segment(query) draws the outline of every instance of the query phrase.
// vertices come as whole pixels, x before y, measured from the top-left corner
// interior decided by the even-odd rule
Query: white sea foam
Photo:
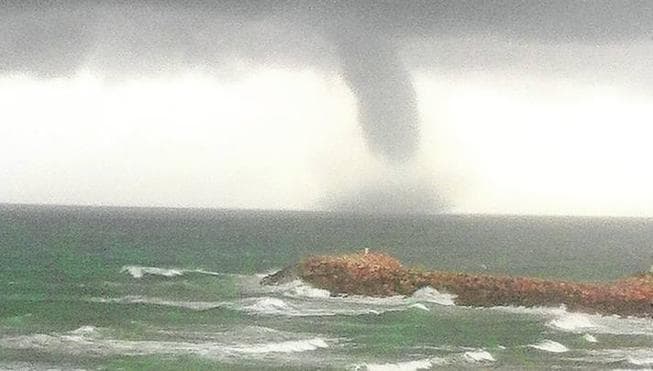
[[[0,371],[64,371],[85,371],[85,369],[66,366],[67,367],[58,366],[50,364],[42,364],[34,362],[16,362],[6,363],[2,362],[4,363],[0,363]]]
[[[570,360],[590,363],[607,364],[613,364],[623,362],[634,366],[638,366],[639,370],[642,367],[653,366],[653,348],[621,348],[619,349],[607,349],[587,350],[583,352],[586,356],[577,357]]]
[[[248,311],[266,314],[282,314],[290,312],[292,308],[283,300],[278,298],[268,297],[258,298],[253,304],[245,306],[244,309]]]
[[[344,296],[332,296],[329,291],[316,288],[301,280],[295,280],[285,284],[274,286],[260,286],[258,277],[254,276],[255,280],[250,277],[243,277],[240,283],[245,293],[254,296],[242,300],[234,305],[233,309],[245,311],[256,314],[296,316],[320,316],[378,314],[389,311],[407,310],[411,304],[415,304],[417,301],[403,296],[381,297],[372,297],[356,295]]]
[[[591,321],[591,316],[586,314],[578,313],[567,313],[547,323],[550,326],[559,329],[573,332],[580,331],[584,331],[588,329],[594,329],[600,327]]]
[[[82,354],[123,355],[178,354],[193,354],[210,358],[221,359],[243,355],[253,355],[281,353],[293,353],[311,351],[330,347],[325,339],[317,337],[302,339],[247,343],[243,342],[238,343],[203,342],[163,341],[146,340],[140,341],[90,336],[85,331],[82,335],[58,334],[35,334],[4,338],[0,339],[0,346],[4,348],[23,350],[41,350],[58,353],[78,355]]]
[[[653,348],[628,348],[626,349],[617,349],[605,350],[602,352],[596,352],[595,355],[608,355],[611,361],[624,361],[633,365],[638,366],[653,366]]]
[[[137,278],[141,278],[147,274],[152,275],[156,275],[160,276],[169,277],[181,276],[183,274],[183,270],[153,267],[137,266],[124,266],[120,271],[129,273],[132,277]]]
[[[593,343],[598,343],[598,341],[596,337],[590,334],[586,334],[582,337],[588,342]]]
[[[92,302],[126,304],[146,304],[177,307],[199,311],[220,308],[246,312],[257,315],[274,315],[295,317],[308,316],[362,315],[367,314],[378,314],[391,310],[404,310],[408,307],[374,309],[367,305],[348,304],[343,302],[303,300],[293,300],[288,298],[268,297],[270,296],[245,298],[234,301],[215,302],[170,300],[156,297],[132,296],[125,296],[116,298],[90,298],[85,300]]]
[[[596,334],[631,335],[636,335],[653,336],[653,320],[644,318],[612,316],[606,316],[575,313],[567,313],[548,322],[547,325],[557,330],[579,334],[583,333]]]
[[[353,370],[360,371],[366,370],[367,371],[413,371],[429,369],[436,365],[440,365],[445,363],[445,360],[440,358],[430,358],[424,359],[392,363],[367,363],[355,366]]]
[[[243,278],[241,284],[244,284],[244,292],[251,294],[259,294],[263,293],[270,294],[280,294],[289,297],[298,298],[321,299],[343,304],[364,304],[385,307],[403,306],[405,309],[412,304],[421,302],[449,306],[455,305],[454,301],[457,296],[440,292],[430,287],[425,287],[418,290],[410,297],[398,295],[387,297],[375,297],[356,295],[333,296],[328,290],[318,289],[303,281],[298,279],[281,285],[263,286],[259,284],[260,277],[265,275],[254,275],[255,279]],[[379,308],[383,311],[384,308]]]
[[[382,312],[368,307],[369,306],[351,305],[346,305],[346,303],[330,301],[319,301],[305,300],[288,302],[290,299],[285,300],[280,298],[272,297],[258,297],[254,298],[248,298],[229,306],[236,310],[242,310],[254,314],[293,316],[323,316],[346,315],[378,314]]]
[[[289,353],[310,351],[322,348],[328,348],[327,342],[321,338],[313,338],[311,339],[286,341],[274,343],[257,344],[231,348],[232,351],[243,353],[253,353],[257,354],[264,353]]]
[[[170,268],[166,268],[143,266],[131,265],[121,267],[121,272],[125,272],[129,274],[135,278],[142,278],[146,275],[151,275],[167,277],[174,277],[181,276],[187,273],[194,273],[217,276],[223,275],[221,273],[208,271],[201,269],[188,269]]]
[[[316,315],[320,312],[327,315],[340,314],[362,314],[373,313],[377,314],[389,311],[399,311],[414,308],[431,311],[424,303],[429,303],[448,306],[454,305],[455,295],[441,293],[430,287],[425,287],[415,292],[412,296],[408,297],[398,295],[387,297],[374,297],[357,295],[339,296],[332,296],[329,291],[312,287],[311,285],[300,280],[296,280],[289,283],[272,287],[266,292],[281,294],[287,297],[298,299],[307,299],[313,301],[313,306],[305,301],[297,305],[297,309],[312,307],[307,315]],[[320,311],[315,308],[316,303],[325,310]]]
[[[430,309],[423,304],[421,303],[416,303],[409,305],[409,308],[413,308],[422,310],[426,311],[430,311]]]
[[[316,298],[329,298],[331,295],[329,291],[321,289],[315,288],[301,280],[296,280],[286,285],[282,285],[281,290],[284,291],[284,295],[293,297]]]
[[[98,329],[94,326],[92,326],[86,325],[88,326],[83,326],[74,330],[73,330],[68,333],[75,335],[83,335],[85,336],[94,335],[98,333]]]
[[[653,356],[649,357],[627,357],[627,362],[637,366],[653,366]]]
[[[547,339],[535,344],[529,344],[528,347],[548,352],[555,353],[563,353],[569,351],[567,347],[560,343]]]
[[[492,355],[492,354],[484,350],[480,349],[481,350],[472,351],[468,351],[463,354],[464,359],[468,362],[474,363],[489,362],[493,362],[496,360],[495,359]]]
[[[376,371],[395,370],[417,370],[430,369],[435,366],[450,365],[457,364],[461,365],[466,364],[486,364],[496,361],[493,355],[484,349],[472,349],[461,353],[453,353],[445,358],[437,357],[427,358],[409,361],[405,361],[381,363],[365,363],[351,367],[355,370],[372,370]],[[439,350],[453,350],[448,347],[442,348],[435,348]]]
[[[569,332],[580,334],[586,333],[595,334],[638,335],[653,336],[653,319],[633,317],[622,317],[617,315],[603,316],[603,315],[569,312],[565,306],[555,307],[523,307],[501,306],[490,308],[493,310],[503,311],[516,314],[531,315],[542,317],[547,320],[547,326],[560,331]]]
[[[488,309],[511,313],[518,314],[532,315],[545,316],[560,316],[565,315],[569,313],[564,305],[556,307],[548,307],[536,306],[532,307],[516,306],[495,306]],[[486,310],[486,308],[478,308],[481,310]]]
[[[156,305],[177,307],[195,310],[205,310],[223,307],[228,307],[230,303],[228,302],[215,302],[193,301],[189,301],[169,300],[161,298],[152,297],[134,296],[133,295],[116,298],[91,298],[87,300],[92,302],[107,303],[130,304],[147,304]]]
[[[356,304],[361,305],[374,306],[378,308],[382,308],[403,307],[404,309],[410,304],[415,301],[408,300],[406,297],[397,295],[388,297],[374,297],[358,295],[350,295],[352,296],[336,297],[332,298],[334,302],[338,302],[344,304]]]
[[[417,301],[423,301],[447,306],[451,306],[455,305],[455,301],[456,295],[449,294],[445,293],[441,293],[429,286],[418,289],[410,298]]]

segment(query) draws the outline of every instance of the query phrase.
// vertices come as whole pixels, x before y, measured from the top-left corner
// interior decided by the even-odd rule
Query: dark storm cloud
[[[378,2],[364,1],[355,3],[355,11],[362,14],[386,34],[422,37],[433,35],[501,34],[514,39],[523,39],[551,42],[578,41],[585,42],[609,42],[646,37],[650,36],[653,31],[653,4],[649,1],[621,1],[603,0],[583,1],[519,0],[477,1],[453,0],[451,1],[414,1],[402,2],[394,1]]]
[[[282,66],[296,69],[309,68],[341,74],[358,101],[358,118],[370,150],[390,164],[380,179],[364,182],[354,191],[333,194],[326,204],[330,209],[372,213],[431,213],[441,211],[447,204],[435,191],[436,185],[426,179],[410,178],[410,162],[418,148],[420,132],[415,92],[410,73],[422,69],[441,73],[479,71],[500,77],[539,74],[639,86],[649,90],[653,80],[653,1],[580,0],[414,1],[242,1],[180,1],[12,1],[0,1],[0,74],[24,73],[43,78],[73,76],[78,70],[87,69],[114,79],[153,74],[165,74],[191,69],[228,74],[232,66],[253,65]]]
[[[357,97],[359,117],[371,150],[392,162],[409,159],[419,143],[419,129],[414,91],[406,63],[423,68],[442,66],[454,69],[479,69],[514,65],[555,74],[571,65],[595,71],[594,75],[611,74],[612,78],[634,73],[630,78],[648,81],[651,69],[613,45],[645,43],[634,55],[646,57],[653,31],[653,1],[533,1],[515,0],[493,1],[233,1],[163,1],[159,2],[105,1],[5,1],[0,9],[0,73],[24,72],[43,77],[69,76],[83,67],[118,78],[132,74],[165,73],[191,68],[222,70],[234,64],[261,64],[339,71]],[[521,49],[512,47],[512,42],[522,45]]]
[[[13,13],[7,12],[0,17],[0,72],[27,72],[42,76],[55,76],[68,75],[74,73],[84,61],[95,42],[95,25],[76,9],[65,10],[51,9],[46,9],[39,11],[22,11]]]
[[[447,1],[352,1],[348,2],[244,1],[165,1],[159,2],[93,1],[9,1],[0,6],[0,68],[4,71],[23,71],[49,75],[66,74],[91,60],[105,67],[157,69],[159,64],[221,65],[231,58],[249,59],[259,63],[296,63],[338,68],[337,56],[319,54],[336,50],[328,44],[334,41],[332,34],[348,34],[360,40],[358,45],[375,44],[380,40],[402,46],[407,40],[449,37],[462,39],[498,36],[511,40],[539,43],[563,43],[568,42],[601,45],[626,41],[649,40],[653,37],[653,1],[468,1]],[[389,62],[395,64],[398,58],[392,57]]]

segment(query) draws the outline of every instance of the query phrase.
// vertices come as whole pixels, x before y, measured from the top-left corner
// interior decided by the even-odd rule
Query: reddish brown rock
[[[370,253],[335,256],[319,256],[306,258],[293,268],[293,272],[300,278],[318,288],[329,290],[332,294],[351,294],[375,296],[410,295],[421,287],[430,286],[438,290],[457,295],[455,302],[460,305],[483,306],[515,305],[520,306],[557,306],[563,304],[573,310],[596,313],[643,316],[653,316],[653,275],[644,274],[609,283],[582,283],[523,277],[497,276],[447,272],[423,272],[403,267],[397,259],[382,253]]]

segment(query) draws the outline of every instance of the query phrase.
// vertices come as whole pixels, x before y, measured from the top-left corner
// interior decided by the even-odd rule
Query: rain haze
[[[308,2],[295,1],[241,2],[177,1],[132,3],[127,1],[9,2],[0,5],[0,202],[14,203],[363,211],[374,213],[471,213],[653,216],[653,174],[650,170],[653,105],[653,4],[648,1],[514,1]]]

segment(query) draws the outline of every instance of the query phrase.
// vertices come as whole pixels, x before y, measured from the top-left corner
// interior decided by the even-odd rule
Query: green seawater
[[[653,262],[653,219],[434,215],[430,216],[361,216],[327,213],[190,209],[110,208],[0,205],[0,369],[178,370],[353,369],[554,369],[644,369],[653,367],[653,319],[607,317],[569,312],[562,308],[471,308],[452,305],[448,295],[427,290],[408,298],[331,297],[298,281],[281,287],[262,287],[257,283],[263,275],[311,254],[332,254],[369,248],[390,253],[407,265],[426,269],[525,275],[576,280],[605,281],[648,270]]]

